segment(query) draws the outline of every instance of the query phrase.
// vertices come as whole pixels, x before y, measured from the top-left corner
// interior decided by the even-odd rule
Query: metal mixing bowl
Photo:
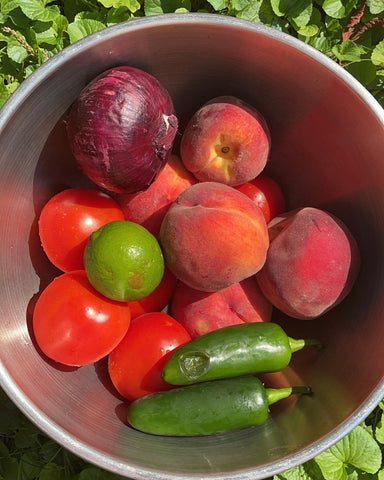
[[[0,310],[0,378],[2,387],[19,408],[46,433],[68,449],[102,467],[134,479],[261,479],[302,463],[329,447],[348,433],[367,416],[384,396],[384,294],[384,112],[370,94],[337,64],[298,40],[275,30],[254,23],[212,14],[170,14],[130,21],[92,35],[67,48],[48,61],[25,81],[0,111],[0,215],[1,223],[0,246],[1,295]],[[272,408],[268,421],[263,426],[202,438],[164,438],[143,434],[128,427],[124,421],[126,407],[113,391],[105,371],[105,362],[77,369],[58,368],[41,357],[31,340],[30,325],[34,302],[39,292],[57,273],[42,253],[37,234],[37,219],[42,206],[52,194],[67,187],[85,185],[68,151],[63,120],[66,111],[83,87],[100,71],[119,64],[129,64],[143,69],[156,76],[170,90],[179,116],[181,132],[192,113],[204,102],[215,96],[227,94],[238,96],[258,107],[267,119],[272,135],[272,155],[267,169],[281,184],[289,201],[289,208],[306,205],[327,209],[338,216],[350,227],[360,246],[362,257],[362,270],[352,293],[342,304],[317,321],[298,321],[278,317],[291,336],[318,337],[326,344],[323,351],[309,349],[295,354],[291,365],[284,372],[265,377],[269,385],[310,384],[315,395],[284,401]]]

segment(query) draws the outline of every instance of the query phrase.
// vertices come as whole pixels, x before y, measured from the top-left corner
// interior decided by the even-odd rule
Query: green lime
[[[85,269],[89,280],[92,286],[103,295],[111,299],[121,301],[131,301],[143,298],[150,294],[159,284],[163,276],[164,270],[164,261],[161,248],[156,238],[146,229],[140,225],[129,221],[119,220],[108,223],[92,233],[85,249],[84,258]]]

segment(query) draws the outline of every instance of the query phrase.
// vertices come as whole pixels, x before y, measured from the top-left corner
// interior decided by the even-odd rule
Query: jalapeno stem
[[[270,405],[290,396],[293,394],[313,394],[312,389],[308,386],[295,386],[289,387],[276,389],[270,388],[266,388],[266,393],[268,400],[269,405]]]
[[[288,337],[291,350],[292,354],[293,353],[305,347],[310,346],[314,346],[319,349],[324,347],[323,346],[323,345],[319,340],[315,339],[296,339],[289,337]]]

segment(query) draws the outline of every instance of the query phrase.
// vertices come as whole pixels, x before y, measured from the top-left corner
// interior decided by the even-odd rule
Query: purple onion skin
[[[168,92],[155,77],[139,69],[128,66],[122,66],[109,69],[98,76],[86,86],[72,106],[67,119],[67,136],[72,153],[88,178],[100,187],[115,193],[135,193],[147,189],[164,166],[171,152],[178,125],[172,100]]]

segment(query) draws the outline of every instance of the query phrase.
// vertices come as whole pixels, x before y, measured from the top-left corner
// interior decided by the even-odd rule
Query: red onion
[[[101,74],[88,84],[71,107],[67,121],[67,135],[72,152],[85,174],[98,186],[117,193],[133,193],[144,190],[149,187],[165,164],[172,148],[178,125],[170,95],[157,79],[142,70],[127,66],[123,66],[110,69]]]

